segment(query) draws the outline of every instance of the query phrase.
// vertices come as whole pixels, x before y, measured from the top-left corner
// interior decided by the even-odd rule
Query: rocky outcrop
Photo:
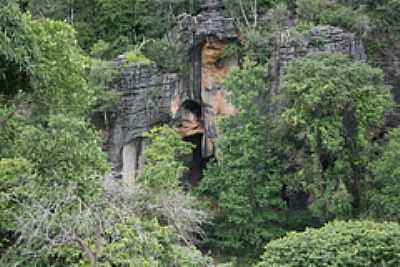
[[[191,177],[198,177],[207,160],[215,154],[215,144],[218,131],[216,122],[218,117],[235,113],[234,107],[230,104],[222,83],[232,66],[236,65],[236,58],[223,58],[223,52],[226,45],[237,40],[237,33],[233,23],[233,19],[224,17],[222,13],[222,2],[217,0],[204,0],[201,4],[201,12],[196,16],[182,15],[177,29],[183,49],[182,53],[185,64],[183,73],[169,74],[160,72],[155,65],[131,64],[122,56],[117,60],[116,75],[113,80],[111,88],[121,93],[121,98],[117,108],[113,115],[113,120],[107,144],[109,156],[114,168],[115,176],[131,182],[143,171],[144,157],[143,152],[148,141],[143,137],[143,133],[155,126],[168,123],[175,126],[179,134],[186,140],[195,144],[196,148],[189,164]]]
[[[222,59],[223,50],[228,43],[237,41],[238,35],[232,18],[226,18],[223,14],[222,10],[223,6],[221,0],[205,0],[201,2],[201,12],[197,16],[181,15],[180,31],[181,41],[184,45],[186,52],[186,61],[188,68],[188,74],[183,77],[183,84],[188,90],[186,97],[197,102],[201,105],[202,113],[201,119],[203,126],[203,133],[201,149],[203,158],[207,158],[212,157],[215,153],[215,144],[217,136],[217,126],[216,121],[218,117],[233,113],[234,109],[227,100],[225,91],[221,83],[228,73],[230,68],[238,63],[236,59]]]
[[[184,14],[180,16],[179,31],[180,31],[181,39],[185,47],[186,52],[190,53],[200,45],[207,41],[213,41],[218,40],[227,42],[236,40],[238,37],[233,18],[228,18],[223,15],[223,5],[221,0],[203,0],[201,3],[201,12],[195,16]]]
[[[120,93],[121,97],[116,109],[113,115],[113,119],[107,144],[107,149],[110,160],[113,166],[114,172],[129,180],[139,175],[143,168],[144,160],[143,152],[146,146],[147,141],[143,138],[143,133],[148,130],[157,125],[170,122],[173,116],[177,111],[177,102],[179,102],[178,81],[176,74],[169,74],[161,73],[154,64],[129,64],[124,56],[120,56],[116,63],[116,71],[111,84],[111,89]]]
[[[275,50],[272,59],[273,95],[277,95],[279,92],[279,87],[283,77],[286,68],[291,60],[302,57],[308,54],[322,51],[342,53],[350,56],[355,60],[366,62],[366,57],[365,50],[361,41],[355,34],[346,31],[338,27],[328,26],[318,26],[311,29],[310,32],[302,34],[289,30],[280,33],[277,37]]]
[[[203,106],[203,113],[205,134],[202,149],[202,153],[204,157],[210,157],[215,154],[216,142],[218,136],[217,123],[217,119],[220,117],[230,115],[234,113],[235,109],[229,102],[224,89],[222,83],[228,74],[231,67],[235,65],[235,59],[227,60],[222,60],[221,57],[224,48],[226,44],[221,41],[208,41],[202,46],[201,69],[201,87],[200,89]]]

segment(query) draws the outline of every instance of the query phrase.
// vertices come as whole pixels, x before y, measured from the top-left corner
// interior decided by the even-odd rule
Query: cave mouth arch
[[[180,105],[178,122],[177,129],[183,140],[194,145],[192,153],[184,157],[185,166],[189,169],[184,174],[182,178],[182,182],[185,188],[189,189],[198,185],[203,175],[203,171],[205,168],[208,160],[203,158],[202,151],[202,146],[204,135],[204,130],[202,118],[203,114],[202,105],[196,101],[191,99],[187,99]]]
[[[201,104],[193,100],[189,99],[188,99],[184,101],[181,106],[181,109],[183,109],[192,113],[199,119],[203,118],[202,117],[202,108]]]

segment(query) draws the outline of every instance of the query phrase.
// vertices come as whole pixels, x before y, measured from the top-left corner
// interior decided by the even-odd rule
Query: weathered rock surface
[[[235,27],[233,18],[228,18],[223,15],[222,10],[223,5],[221,0],[203,0],[201,3],[201,12],[197,16],[193,16],[186,14],[181,15],[180,20],[180,25],[181,41],[185,44],[186,52],[190,53],[200,45],[201,45],[206,41],[213,41],[218,40],[227,42],[236,40],[238,37],[237,31]]]
[[[154,64],[129,64],[124,57],[119,57],[116,63],[117,70],[112,82],[112,88],[121,94],[120,101],[113,115],[114,119],[111,126],[109,138],[107,144],[109,157],[116,172],[121,173],[124,178],[130,179],[137,176],[143,168],[144,159],[143,154],[146,145],[146,141],[143,137],[143,133],[148,130],[157,125],[170,122],[173,115],[177,110],[176,103],[179,96],[177,74],[165,74],[160,72]]]
[[[218,0],[204,0],[201,4],[202,10],[198,16],[182,15],[178,29],[181,43],[184,48],[182,52],[185,61],[184,72],[177,74],[170,74],[162,73],[157,69],[156,65],[128,64],[123,56],[117,60],[117,74],[112,81],[112,89],[121,93],[120,102],[115,113],[108,140],[108,151],[115,173],[120,173],[123,180],[132,181],[143,171],[144,158],[143,153],[147,143],[143,137],[143,133],[155,126],[168,123],[174,125],[182,137],[196,144],[192,160],[200,163],[189,163],[191,176],[198,177],[200,169],[204,167],[204,162],[215,154],[215,143],[217,132],[216,118],[234,113],[236,109],[228,102],[222,83],[232,66],[236,65],[236,59],[222,59],[222,54],[226,44],[237,40],[237,33],[231,18],[227,18],[222,15],[222,2]]]
[[[279,33],[276,43],[276,48],[272,58],[273,66],[272,70],[273,82],[273,94],[278,95],[279,87],[288,64],[294,59],[306,56],[307,54],[324,51],[342,53],[350,56],[355,60],[363,62],[367,60],[364,47],[360,39],[354,34],[346,31],[338,27],[328,26],[316,26],[307,34],[294,36],[290,30]]]
[[[236,65],[235,59],[227,60],[221,60],[221,56],[225,47],[226,43],[219,41],[208,41],[202,46],[201,69],[201,97],[203,105],[203,113],[205,134],[202,146],[202,153],[204,157],[212,157],[215,153],[216,143],[218,136],[217,119],[221,117],[234,114],[236,110],[229,102],[222,84],[232,66]]]

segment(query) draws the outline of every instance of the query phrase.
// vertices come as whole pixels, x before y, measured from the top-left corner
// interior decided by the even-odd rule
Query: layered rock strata
[[[155,64],[129,64],[122,55],[116,62],[116,71],[110,88],[120,93],[120,100],[113,115],[113,119],[107,144],[107,150],[115,173],[120,175],[128,180],[139,175],[143,169],[144,159],[143,152],[146,146],[147,142],[143,137],[143,133],[148,130],[157,125],[170,122],[173,114],[176,112],[179,95],[177,75],[161,73]]]
[[[350,56],[355,60],[363,62],[367,60],[364,48],[361,39],[354,34],[346,31],[338,27],[328,26],[316,26],[307,33],[305,34],[300,34],[289,30],[282,32],[277,36],[276,45],[272,59],[273,64],[272,71],[273,82],[272,86],[274,95],[279,94],[279,87],[283,77],[286,68],[290,61],[297,58],[303,57],[311,53],[320,52],[333,52],[342,53]]]
[[[123,56],[119,57],[116,64],[116,74],[112,82],[111,89],[120,92],[121,96],[117,109],[114,113],[108,141],[108,153],[113,166],[115,177],[120,177],[127,181],[131,182],[143,171],[144,157],[143,152],[148,142],[143,136],[144,132],[157,125],[168,124],[174,125],[181,136],[197,146],[188,164],[190,167],[189,176],[198,177],[206,161],[215,154],[215,143],[218,135],[218,131],[216,122],[218,117],[235,113],[234,107],[230,104],[222,83],[232,66],[236,65],[236,59],[228,58],[223,58],[223,52],[226,45],[237,40],[237,33],[232,19],[223,16],[221,0],[204,0],[201,4],[201,12],[196,16],[182,15],[177,29],[183,49],[182,54],[185,64],[183,73],[166,74],[159,71],[156,65],[129,64]]]

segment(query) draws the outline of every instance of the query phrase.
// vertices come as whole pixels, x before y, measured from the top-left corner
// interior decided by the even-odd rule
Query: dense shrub
[[[338,3],[337,1],[325,0],[299,0],[296,2],[298,7],[297,10],[300,19],[313,22],[313,23],[318,24],[340,26],[359,33],[366,33],[369,29],[369,18],[363,9],[363,6],[358,6],[357,8]]]
[[[400,190],[398,181],[400,176],[400,168],[399,164],[400,156],[400,129],[397,128],[392,130],[389,134],[389,142],[383,147],[384,151],[383,155],[377,160],[370,165],[370,170],[372,173],[372,178],[370,187],[371,191],[369,195],[369,213],[378,219],[394,220],[399,221],[400,217],[400,201],[399,194]]]
[[[0,0],[0,86],[1,84],[0,94],[13,95],[20,91],[26,91],[31,88],[30,77],[34,71],[34,60],[36,60],[39,54],[35,36],[33,32],[30,18],[28,15],[22,14],[19,11],[18,7],[14,1]]]
[[[162,38],[147,43],[143,48],[143,54],[149,59],[157,64],[162,71],[167,72],[176,72],[184,70],[185,66],[183,61],[184,57],[183,52],[182,54],[183,48],[181,43],[175,41],[179,37],[172,33],[166,35]]]
[[[270,242],[266,247],[261,261],[256,267],[288,266],[289,267],[294,266],[394,266],[399,266],[400,262],[400,225],[396,223],[384,223],[382,224],[369,221],[351,221],[349,222],[337,221],[328,224],[320,229],[309,229],[301,233],[289,233],[286,237]]]
[[[174,129],[166,126],[162,127],[154,128],[145,134],[152,142],[150,146],[145,150],[146,162],[143,175],[138,177],[138,181],[154,189],[167,190],[178,189],[180,183],[180,179],[187,169],[179,158],[190,153],[192,149],[192,145],[188,142],[184,142]]]
[[[365,177],[368,164],[371,159],[373,148],[374,129],[378,128],[383,126],[385,111],[391,107],[391,100],[389,91],[384,82],[382,71],[364,64],[352,62],[350,58],[341,54],[319,53],[291,62],[287,68],[282,89],[282,96],[284,108],[280,122],[286,130],[281,141],[282,149],[287,149],[288,166],[285,175],[285,181],[293,188],[299,188],[308,192],[313,196],[312,208],[316,215],[323,220],[335,218],[348,218],[358,213],[363,207]]]

